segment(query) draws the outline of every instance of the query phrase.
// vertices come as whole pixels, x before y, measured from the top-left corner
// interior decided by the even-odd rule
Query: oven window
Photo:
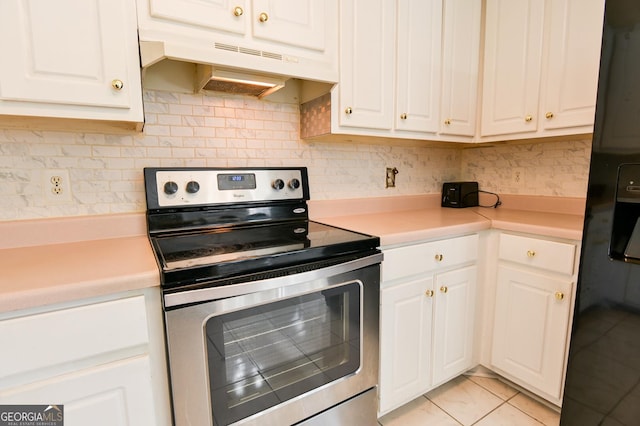
[[[227,425],[276,405],[335,380],[353,373],[360,368],[361,334],[360,313],[361,285],[355,281],[338,287],[213,317],[207,321],[206,328],[208,367],[214,425]]]

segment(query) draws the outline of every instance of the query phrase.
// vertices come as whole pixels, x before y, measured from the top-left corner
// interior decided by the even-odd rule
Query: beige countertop
[[[145,215],[131,214],[0,222],[0,297],[0,312],[5,312],[99,296],[114,293],[156,286],[160,284],[159,271],[146,234]],[[583,220],[579,210],[585,205],[579,200],[534,200],[513,199],[496,209],[477,208],[463,209],[439,208],[439,195],[427,195],[313,202],[309,202],[311,219],[332,225],[379,236],[383,247],[474,232],[492,228],[577,240],[581,238]],[[548,201],[564,206],[545,210]],[[525,210],[521,206],[534,207],[535,211]]]
[[[499,208],[484,208],[480,207],[461,209],[439,207],[440,199],[439,195],[402,197],[319,201],[310,203],[310,212],[312,219],[331,225],[346,228],[380,237],[382,247],[403,244],[472,232],[492,228],[574,240],[580,240],[582,236],[584,200],[549,197],[521,196],[507,196]]]
[[[491,221],[476,213],[471,209],[444,209],[438,208],[389,212],[383,212],[330,217],[326,218],[316,218],[320,222],[380,237],[382,247],[388,246],[460,234],[475,232],[490,228]]]
[[[3,237],[0,255],[0,312],[4,312],[76,300],[137,289],[159,286],[159,271],[146,233],[144,214],[136,215],[116,215],[7,222],[0,223],[0,233]]]

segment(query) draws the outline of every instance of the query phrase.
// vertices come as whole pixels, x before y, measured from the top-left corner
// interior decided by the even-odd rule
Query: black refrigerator
[[[640,0],[607,0],[606,4],[595,122],[576,303],[560,425],[640,425]]]

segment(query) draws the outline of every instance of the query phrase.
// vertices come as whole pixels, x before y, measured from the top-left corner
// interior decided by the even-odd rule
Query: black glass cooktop
[[[181,286],[206,281],[217,280],[250,273],[257,273],[290,266],[328,260],[376,249],[379,245],[379,238],[311,221],[304,220],[256,225],[215,228],[193,232],[174,233],[150,237],[162,271],[163,287]]]

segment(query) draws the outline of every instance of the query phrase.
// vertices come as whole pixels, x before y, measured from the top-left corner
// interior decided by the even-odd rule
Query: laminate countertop
[[[382,247],[409,244],[419,241],[469,233],[491,228],[573,240],[580,240],[582,236],[584,200],[579,199],[532,197],[508,197],[499,208],[476,207],[470,208],[443,208],[439,206],[439,196],[428,195],[406,197],[361,199],[324,201],[311,203],[311,218],[320,222],[380,237]]]
[[[160,277],[158,267],[146,233],[145,214],[128,214],[0,222],[0,286],[0,312],[7,312],[150,287],[160,287]],[[526,210],[511,202],[494,209],[479,208],[457,209],[439,208],[439,195],[428,195],[330,201],[310,202],[310,218],[331,225],[379,236],[383,247],[406,244],[431,239],[442,238],[494,228],[575,240],[581,240],[583,220],[579,212],[585,201],[566,199],[560,200],[565,208],[559,211]],[[536,203],[528,200],[526,206],[535,208]]]

